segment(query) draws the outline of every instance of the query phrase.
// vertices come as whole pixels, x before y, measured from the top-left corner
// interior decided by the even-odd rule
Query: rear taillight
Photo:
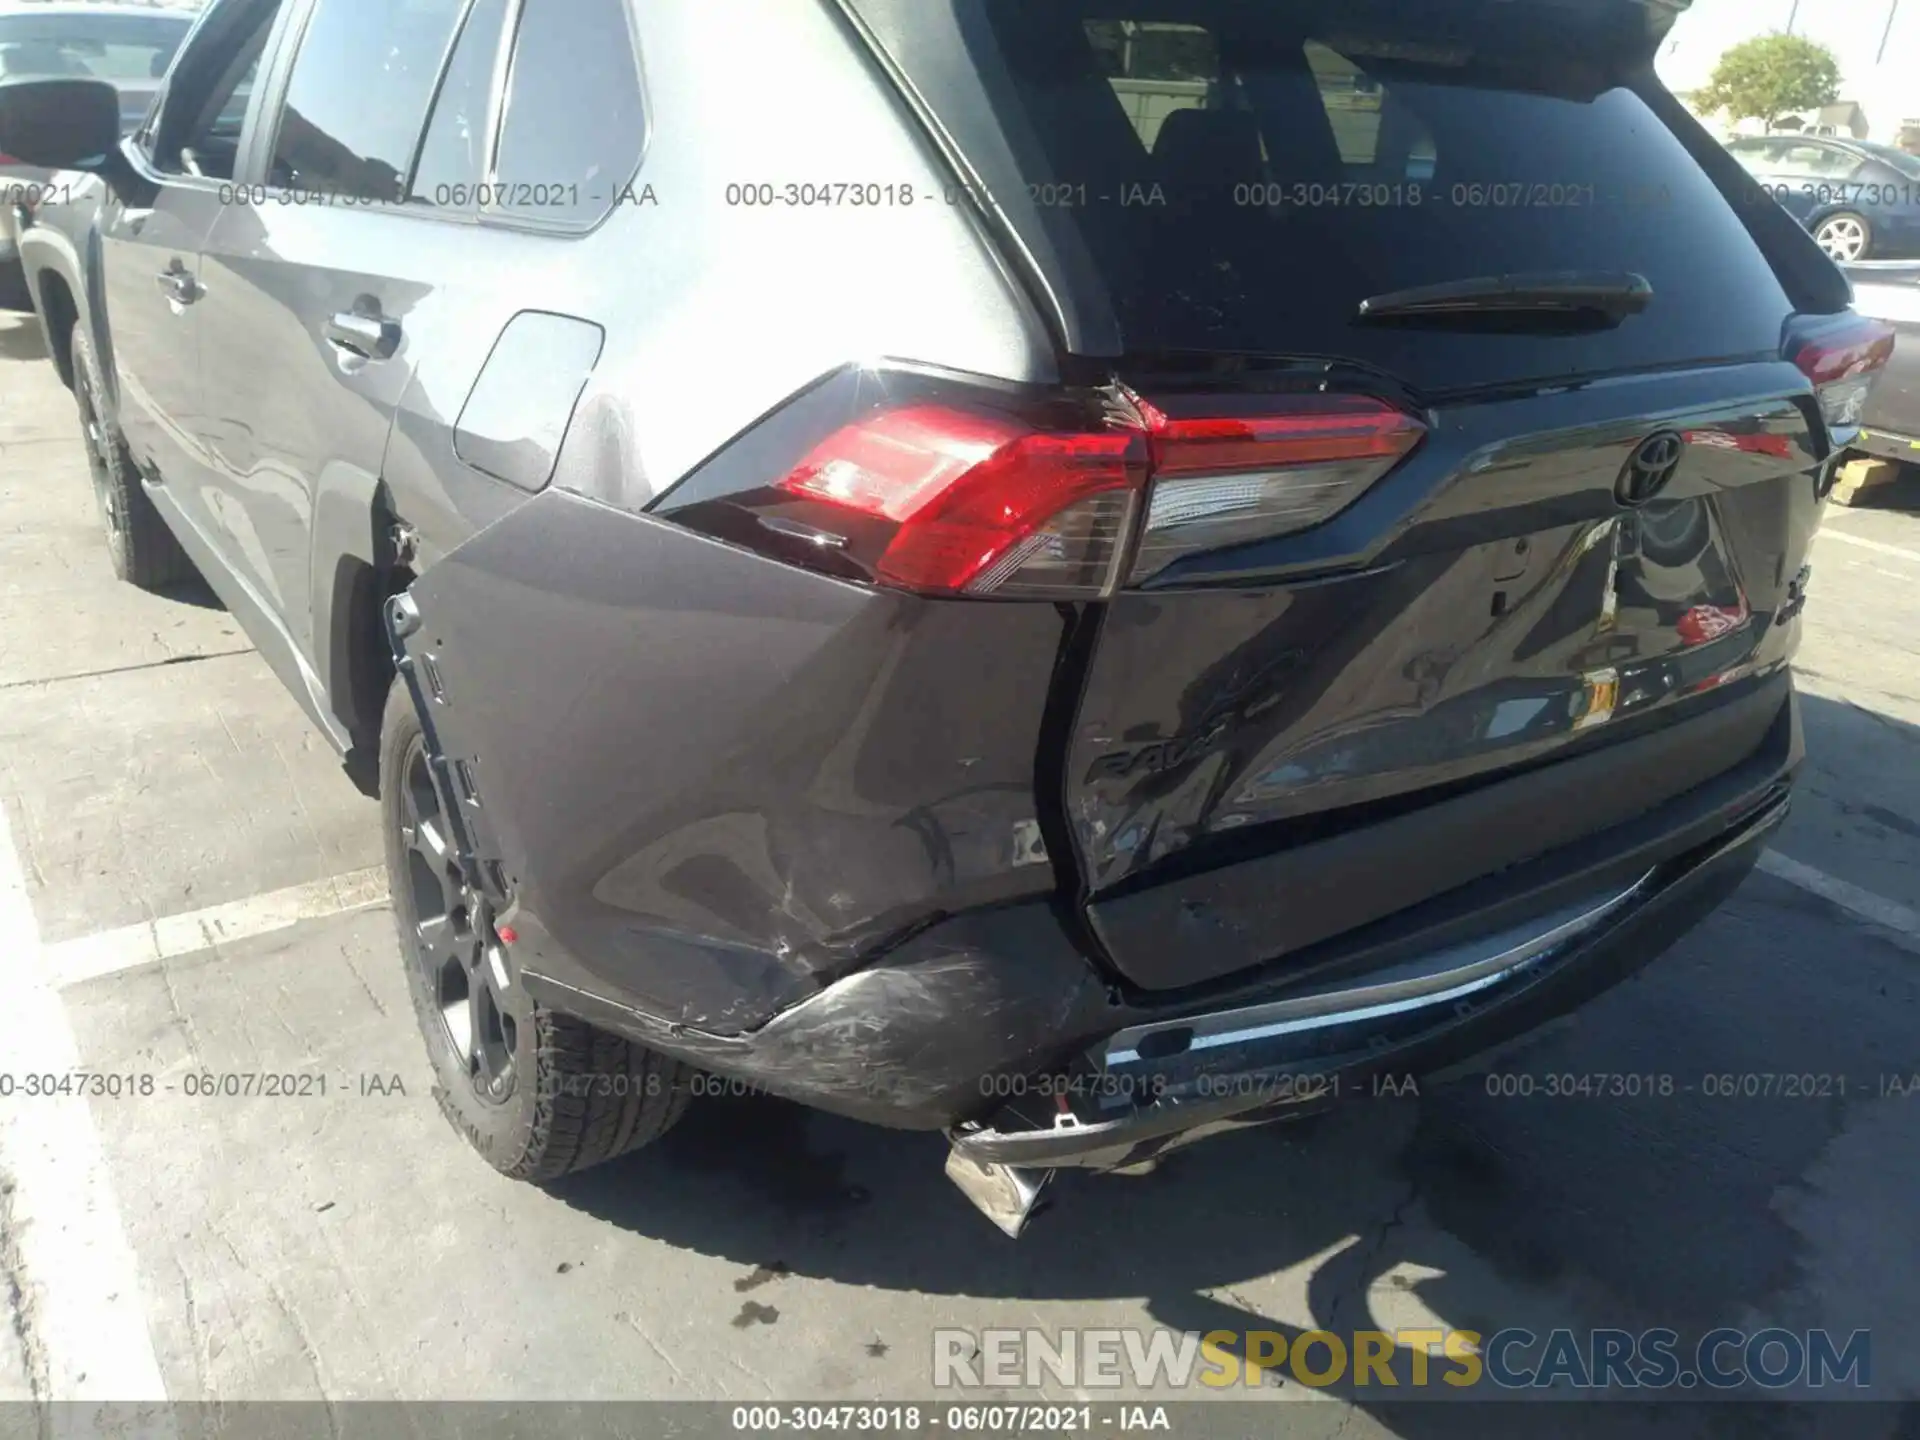
[[[804,397],[661,498],[655,511],[684,525],[810,569],[925,594],[982,597],[1085,598],[1110,594],[1122,581],[1142,582],[1188,554],[1305,529],[1334,515],[1406,455],[1426,432],[1418,419],[1374,399],[1317,393],[1145,400],[1119,389],[1014,399],[914,377],[869,372]]]
[[[1219,399],[1187,404],[1176,414],[1148,407],[1153,479],[1145,530],[1130,573],[1132,582],[1143,581],[1185,555],[1298,531],[1330,519],[1403,459],[1426,433],[1423,423],[1401,410],[1367,397],[1314,394],[1286,398],[1250,397],[1236,402],[1241,413],[1221,415]]]
[[[779,484],[780,489],[830,508],[850,510],[894,525],[872,565],[877,580],[926,593],[1015,595],[1098,593],[1110,588],[1129,530],[1146,454],[1140,432],[1124,429],[1086,433],[1035,431],[1012,418],[928,403],[883,412],[841,428],[818,445]]]
[[[1896,333],[1890,325],[1849,312],[1826,320],[1797,322],[1789,345],[1792,361],[1812,381],[1829,429],[1841,431],[1857,428],[1873,384],[1892,356]]]

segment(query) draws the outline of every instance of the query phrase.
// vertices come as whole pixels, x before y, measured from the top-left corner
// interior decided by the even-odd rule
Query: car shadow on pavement
[[[37,319],[30,313],[0,311],[0,360],[30,361],[47,359],[47,352]]]
[[[226,610],[225,605],[204,579],[197,575],[151,592],[164,600],[196,608],[212,610]]]
[[[1805,891],[1757,873],[1730,902],[1656,964],[1578,1013],[1443,1082],[1423,1082],[1420,1096],[1360,1095],[1311,1120],[1229,1135],[1172,1156],[1150,1177],[1061,1176],[1051,1206],[1016,1243],[1002,1237],[945,1181],[940,1137],[875,1129],[762,1096],[700,1100],[660,1146],[553,1187],[565,1202],[644,1235],[775,1274],[979,1299],[1139,1301],[1158,1324],[1202,1335],[1211,1330],[1351,1331],[1434,1323],[1488,1333],[1509,1326],[1677,1330],[1684,1346],[1716,1325],[1877,1328],[1881,1377],[1914,1310],[1859,1280],[1920,1201],[1920,1184],[1838,1166],[1844,1134],[1870,1112],[1920,1142],[1920,1108],[1876,1092],[1874,1078],[1920,1072],[1920,969],[1910,954]],[[1488,1409],[1433,1402],[1467,1394],[1433,1382],[1411,1407],[1380,1386],[1354,1387],[1350,1371],[1327,1392],[1375,1413],[1397,1434],[1422,1438],[1496,1433]],[[1851,705],[1802,697],[1809,754],[1850,754],[1876,735],[1920,762],[1920,729]],[[1554,1409],[1553,1433],[1727,1434],[1711,1407],[1664,1405],[1632,1419],[1615,1405]],[[1844,1076],[1801,1095],[1723,1096],[1720,1076]],[[1638,1098],[1546,1093],[1554,1077],[1642,1075]]]

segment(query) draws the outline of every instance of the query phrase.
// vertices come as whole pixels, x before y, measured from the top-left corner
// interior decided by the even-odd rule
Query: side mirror
[[[26,78],[0,82],[0,152],[30,166],[95,172],[105,166],[118,148],[121,135],[121,100],[115,88],[102,80],[70,78]]]

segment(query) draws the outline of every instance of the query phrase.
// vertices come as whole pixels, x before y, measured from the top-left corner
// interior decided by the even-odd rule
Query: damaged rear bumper
[[[1744,878],[1789,809],[1786,793],[1709,846],[1655,868],[1621,890],[1356,985],[1121,1031],[1093,1054],[1104,1100],[1092,1118],[1056,1103],[1052,1117],[1017,1105],[953,1129],[956,1154],[980,1164],[1042,1169],[1059,1167],[1116,1168],[1217,1132],[1327,1107],[1345,1097],[1368,1096],[1377,1077],[1423,1074],[1481,1052],[1572,1009],[1648,962],[1721,903]]]
[[[1765,744],[1715,779],[1639,817],[1392,918],[1224,983],[1178,993],[1129,992],[1102,976],[1074,945],[1054,903],[1037,901],[967,912],[931,925],[746,1034],[719,1035],[668,1023],[534,972],[526,983],[544,1001],[750,1086],[874,1123],[946,1131],[966,1159],[1028,1168],[1125,1166],[1218,1130],[1276,1119],[1368,1091],[1371,1076],[1430,1073],[1521,1034],[1578,1005],[1655,957],[1726,898],[1753,865],[1787,810],[1791,777],[1802,756],[1796,704],[1786,692]]]

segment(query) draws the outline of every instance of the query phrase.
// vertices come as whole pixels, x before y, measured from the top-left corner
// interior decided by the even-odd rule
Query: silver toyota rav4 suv
[[[502,1171],[543,1180],[646,1143],[678,1119],[699,1070],[877,1122],[947,1131],[954,1179],[1015,1233],[1054,1167],[1128,1168],[1211,1131],[1299,1114],[1391,1074],[1447,1065],[1563,1012],[1657,954],[1735,887],[1784,813],[1801,746],[1790,672],[1819,510],[1892,335],[1851,312],[1845,277],[1652,75],[1675,0],[215,0],[177,56],[152,119],[123,145],[97,83],[36,80],[0,91],[0,147],[98,171],[97,212],[22,237],[55,358],[76,392],[115,558],[131,580],[161,585],[197,566],[355,771],[378,782],[402,954],[450,1119]]]

